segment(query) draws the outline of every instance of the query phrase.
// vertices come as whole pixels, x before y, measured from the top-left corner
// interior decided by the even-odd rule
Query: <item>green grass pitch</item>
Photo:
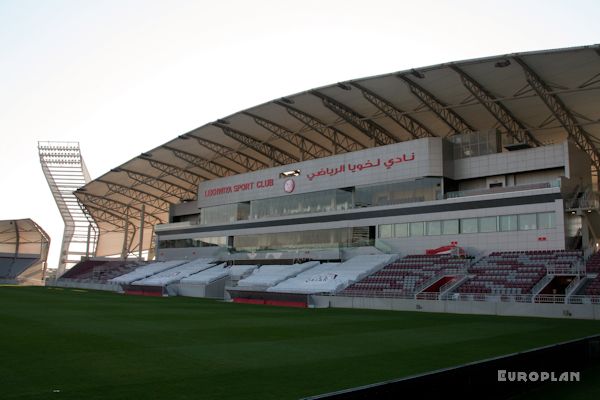
[[[292,399],[424,372],[580,337],[600,333],[600,321],[505,317],[339,309],[294,309],[236,304],[182,297],[166,298],[129,297],[110,293],[39,288],[0,287],[0,399]]]

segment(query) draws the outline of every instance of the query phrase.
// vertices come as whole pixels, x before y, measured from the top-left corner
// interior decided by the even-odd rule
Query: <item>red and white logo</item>
[[[295,187],[295,183],[293,179],[289,179],[284,182],[284,191],[287,193],[291,193],[294,191]]]

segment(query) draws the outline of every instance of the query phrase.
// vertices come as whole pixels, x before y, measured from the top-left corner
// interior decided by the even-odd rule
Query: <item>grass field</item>
[[[593,334],[600,333],[600,323],[596,321],[545,319],[338,309],[291,309],[236,304],[189,298],[152,298],[128,297],[109,293],[37,288],[0,287],[0,399],[292,399],[423,372]]]

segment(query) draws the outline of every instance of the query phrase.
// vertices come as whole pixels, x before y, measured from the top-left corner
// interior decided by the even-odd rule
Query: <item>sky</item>
[[[459,60],[519,52],[586,45],[600,43],[600,4],[597,0],[491,1],[318,0],[191,1],[181,0],[0,0],[0,219],[33,218],[53,238],[48,267],[57,267],[63,224],[39,164],[37,141],[79,141],[82,154],[93,179],[140,154],[199,126],[269,100],[336,82]]]

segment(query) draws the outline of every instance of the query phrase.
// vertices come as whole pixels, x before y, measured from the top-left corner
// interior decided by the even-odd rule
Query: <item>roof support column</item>
[[[129,208],[128,206],[125,215],[125,223],[123,240],[123,244],[122,248],[121,257],[124,260],[128,259],[127,258],[128,252],[128,245],[129,223]]]
[[[139,237],[138,258],[138,259],[142,261],[143,240],[144,232],[145,207],[145,204],[142,204],[140,212],[140,216]]]

